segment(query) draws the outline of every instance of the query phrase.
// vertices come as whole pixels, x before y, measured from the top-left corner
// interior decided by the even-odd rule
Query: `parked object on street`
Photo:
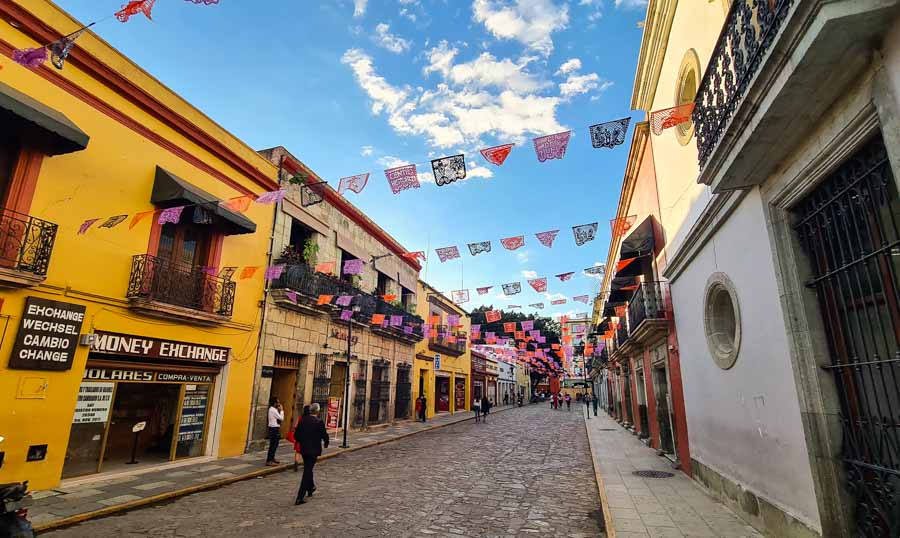
[[[0,538],[32,538],[34,533],[31,523],[27,520],[28,507],[33,499],[28,492],[28,481],[19,483],[0,484]]]

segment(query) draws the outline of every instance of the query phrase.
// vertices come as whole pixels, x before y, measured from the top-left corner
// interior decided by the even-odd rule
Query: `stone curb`
[[[248,479],[265,476],[293,468],[293,463],[287,463],[278,466],[268,467],[233,477],[229,477],[152,496],[81,514],[77,514],[42,524],[34,525],[34,532],[39,533],[67,527],[90,520],[158,503],[167,500],[203,491],[217,488]],[[415,435],[474,420],[473,416],[456,421],[433,426],[413,432],[409,432],[392,438],[375,441],[321,456],[318,461],[330,459],[348,453],[400,440]],[[513,409],[515,405],[493,411],[497,413]]]
[[[587,418],[584,418],[585,429],[588,440],[590,450],[591,458],[598,490],[601,502],[601,506],[604,517],[604,524],[607,538],[616,538],[616,531],[611,510],[609,506],[605,485],[600,473],[600,468],[591,439]],[[586,413],[590,413],[589,407]]]

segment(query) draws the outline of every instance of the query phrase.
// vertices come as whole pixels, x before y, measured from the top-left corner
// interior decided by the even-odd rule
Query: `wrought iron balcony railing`
[[[41,277],[46,276],[56,236],[58,225],[24,214],[0,207],[0,267],[32,274]]]
[[[794,0],[737,0],[733,2],[696,95],[693,116],[697,141],[699,162],[701,169],[706,165],[728,128],[731,119],[746,93],[754,76],[759,70],[765,55],[786,18]]]
[[[454,356],[459,356],[465,353],[466,349],[466,333],[458,331],[453,331],[449,326],[439,325],[432,328],[431,335],[429,341],[429,348],[436,351],[441,351]]]
[[[633,333],[638,326],[646,319],[666,319],[664,291],[665,282],[643,282],[638,288],[628,304],[629,335]]]
[[[628,339],[629,335],[629,325],[627,317],[625,318],[619,318],[618,325],[616,332],[616,337],[617,347],[622,347]]]
[[[133,256],[131,274],[127,294],[128,299],[139,299],[162,303],[227,317],[232,316],[236,287],[236,283],[228,278],[213,276],[205,272],[199,267],[187,267],[168,260],[147,254]]]

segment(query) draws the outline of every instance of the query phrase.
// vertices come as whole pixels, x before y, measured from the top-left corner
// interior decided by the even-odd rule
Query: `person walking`
[[[566,394],[565,397],[565,401],[567,409],[567,411],[570,411],[571,409],[571,401],[572,399],[570,394]]]
[[[590,415],[590,410],[591,396],[590,394],[586,394],[583,399],[587,412],[588,418]]]
[[[488,396],[483,396],[481,403],[482,413],[482,422],[486,423],[486,420],[491,407],[493,403],[486,397]]]
[[[591,399],[591,403],[593,408],[595,418],[597,416],[598,408],[598,398],[596,397],[592,397]]]
[[[294,449],[294,462],[293,471],[297,472],[300,464],[302,461],[301,450],[299,442],[295,437],[295,433],[297,430],[304,417],[310,416],[310,405],[304,405],[302,411],[302,415],[296,419],[287,437],[289,442],[293,443]]]
[[[507,392],[505,393],[504,394],[504,405],[508,405],[509,403],[509,393]]]
[[[303,462],[303,473],[296,499],[295,505],[305,504],[304,497],[307,493],[311,497],[316,489],[314,479],[313,470],[318,457],[322,454],[323,447],[329,447],[329,437],[325,425],[318,417],[320,407],[318,403],[313,403],[310,407],[310,414],[299,423],[295,436],[300,445]]]
[[[281,438],[280,427],[284,419],[284,415],[283,408],[277,397],[271,397],[268,410],[268,422],[267,420],[269,444],[267,455],[266,466],[273,466],[281,463],[274,458]]]
[[[426,400],[424,396],[420,395],[416,400],[415,406],[416,410],[417,418],[423,422],[426,422]]]
[[[473,399],[472,408],[475,414],[475,423],[479,423],[481,419],[481,400],[476,397]]]

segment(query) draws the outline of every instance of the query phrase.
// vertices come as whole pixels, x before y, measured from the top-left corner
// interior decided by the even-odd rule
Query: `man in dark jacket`
[[[301,420],[295,433],[295,439],[300,445],[303,462],[303,473],[295,504],[305,504],[304,497],[307,493],[311,498],[315,489],[313,469],[318,457],[323,453],[322,445],[327,448],[329,444],[329,437],[325,425],[318,417],[320,407],[318,403],[313,403],[310,407],[310,415]]]

